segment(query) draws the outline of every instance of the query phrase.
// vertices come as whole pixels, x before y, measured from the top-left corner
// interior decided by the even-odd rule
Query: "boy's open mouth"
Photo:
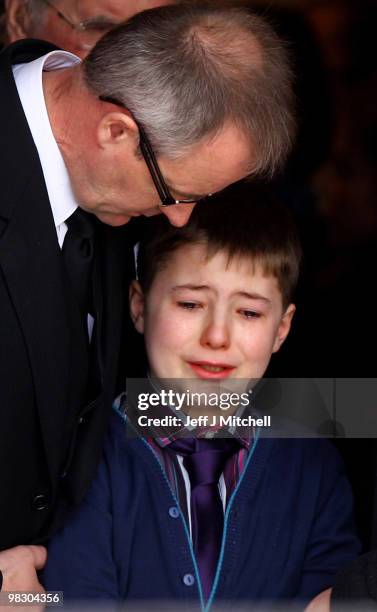
[[[197,376],[204,378],[224,378],[230,375],[230,374],[236,367],[228,364],[217,363],[201,362],[189,362],[189,364]]]

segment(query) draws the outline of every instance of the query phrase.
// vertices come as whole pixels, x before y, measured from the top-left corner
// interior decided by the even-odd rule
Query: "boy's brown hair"
[[[241,183],[227,189],[219,195],[210,197],[207,201],[196,206],[187,225],[180,228],[172,227],[166,218],[162,216],[155,220],[140,242],[138,257],[138,279],[145,294],[149,290],[158,271],[174,256],[174,252],[182,245],[193,243],[207,245],[209,258],[221,251],[227,252],[230,260],[235,257],[249,260],[252,265],[260,264],[265,274],[276,278],[282,295],[283,307],[286,308],[290,302],[298,279],[301,259],[301,249],[297,231],[290,213],[287,208],[278,203],[267,189],[257,184]]]

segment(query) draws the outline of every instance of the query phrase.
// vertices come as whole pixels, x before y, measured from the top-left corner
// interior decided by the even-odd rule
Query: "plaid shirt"
[[[152,448],[163,466],[171,487],[178,500],[182,511],[191,530],[190,507],[189,493],[187,485],[188,477],[182,461],[175,455],[166,451],[166,447],[177,438],[184,437],[203,437],[212,438],[217,433],[209,428],[205,429],[182,427],[174,429],[158,427],[158,430],[151,426],[148,428],[150,435],[145,439]],[[236,438],[240,444],[240,450],[228,459],[219,482],[219,491],[225,509],[243,471],[249,450],[254,438],[254,430],[250,428],[250,435],[246,437],[241,437],[235,428],[230,427],[221,429],[221,437],[228,436]],[[127,415],[127,393],[122,393],[115,401],[115,407]]]

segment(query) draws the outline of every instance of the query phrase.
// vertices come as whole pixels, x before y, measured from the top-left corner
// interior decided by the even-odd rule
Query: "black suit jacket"
[[[97,393],[92,402],[86,405],[86,385],[88,362],[86,342],[81,328],[79,312],[68,290],[50,205],[37,152],[22,109],[12,74],[11,65],[31,60],[53,49],[51,45],[36,40],[13,44],[0,55],[0,106],[2,119],[0,157],[0,471],[0,550],[21,543],[42,542],[65,516],[67,510],[80,501],[94,473],[100,454],[107,417],[115,392],[125,290],[132,267],[131,245],[127,243],[127,228],[111,228],[98,222],[99,244],[95,280],[97,294],[96,331]]]

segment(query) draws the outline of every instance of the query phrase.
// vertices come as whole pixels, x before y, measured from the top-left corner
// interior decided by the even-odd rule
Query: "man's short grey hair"
[[[250,158],[253,162],[252,173],[270,175],[282,165],[290,150],[295,130],[292,76],[285,46],[265,20],[243,8],[224,9],[205,6],[171,5],[143,12],[113,30],[97,43],[84,62],[83,69],[87,87],[97,96],[109,97],[120,101],[144,128],[156,153],[175,158],[184,154],[188,148],[205,138],[214,135],[226,125],[232,123],[237,126],[250,143]]]

